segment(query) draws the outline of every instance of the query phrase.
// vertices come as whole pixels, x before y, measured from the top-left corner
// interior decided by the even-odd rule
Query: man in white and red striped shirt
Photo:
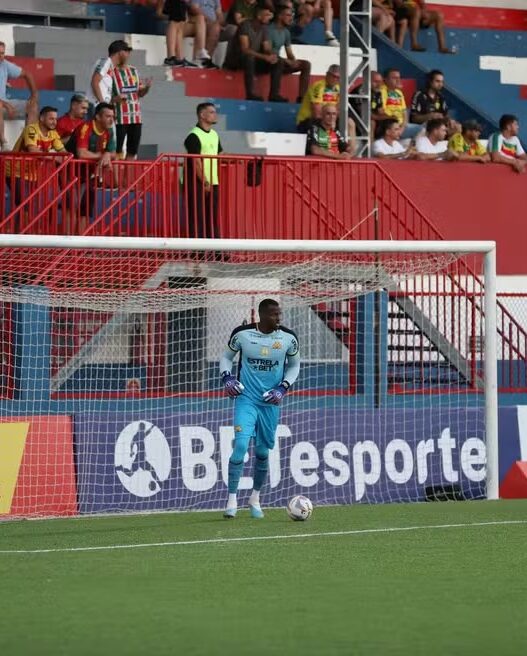
[[[128,56],[123,62],[114,67],[112,74],[113,81],[112,90],[112,102],[115,108],[116,140],[118,158],[122,156],[124,143],[126,139],[126,159],[132,160],[137,158],[141,138],[142,122],[140,99],[150,91],[152,81],[148,79],[143,82],[136,67],[127,64]]]

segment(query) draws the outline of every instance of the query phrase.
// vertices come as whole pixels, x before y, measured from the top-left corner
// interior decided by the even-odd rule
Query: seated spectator
[[[325,41],[327,46],[335,47],[339,47],[340,43],[333,32],[333,8],[331,0],[295,0],[297,18],[295,28],[295,38],[300,37],[304,28],[316,18],[320,18],[323,20],[325,29]]]
[[[490,162],[490,156],[485,147],[478,139],[481,132],[481,127],[476,120],[467,120],[462,125],[462,132],[452,135],[448,143],[448,147],[449,151],[456,154],[458,161],[486,163]]]
[[[269,73],[271,80],[269,100],[273,102],[287,102],[286,98],[280,96],[280,87],[283,70],[283,61],[272,50],[268,25],[273,15],[267,7],[262,6],[257,8],[255,20],[244,20],[238,29],[236,36],[229,43],[224,65],[224,69],[233,70],[243,69],[246,95],[247,100],[263,101],[263,97],[256,95],[254,89],[255,75]]]
[[[71,98],[69,111],[58,119],[56,128],[64,145],[66,144],[74,131],[81,123],[85,121],[88,111],[88,101],[86,97],[80,94],[74,94]]]
[[[446,121],[448,137],[460,131],[460,125],[453,119],[448,117],[449,108],[441,92],[444,87],[444,74],[438,70],[432,70],[427,74],[425,89],[415,91],[412,101],[410,113],[410,120],[412,124],[422,125],[432,119],[442,119]]]
[[[37,122],[38,118],[38,92],[32,75],[28,72],[16,65],[6,59],[6,47],[5,43],[0,41],[0,151],[6,150],[6,143],[4,123],[4,112],[11,121],[18,118],[24,118],[28,125]],[[30,96],[28,101],[7,101],[7,81],[20,78],[24,79],[30,91]]]
[[[405,131],[408,121],[406,101],[401,86],[401,75],[398,69],[391,68],[385,71],[384,78],[384,83],[380,88],[382,104],[382,110],[386,117],[397,119],[401,127],[401,134]]]
[[[345,141],[336,127],[338,111],[334,104],[328,104],[322,106],[321,113],[321,119],[313,122],[307,133],[306,154],[319,157],[324,157],[332,159],[348,159],[352,157],[352,147],[351,143]]]
[[[458,159],[457,155],[449,151],[446,140],[447,132],[445,121],[441,118],[433,118],[426,124],[426,136],[419,137],[416,141],[416,159],[424,161],[435,160],[449,160]]]
[[[228,42],[235,34],[237,29],[236,25],[226,24],[220,0],[194,0],[194,6],[204,15],[206,26],[206,36],[205,49],[211,58],[212,58],[219,42]],[[218,68],[212,63],[212,59],[208,59],[203,62],[203,66],[209,68]]]
[[[157,13],[158,17],[168,19],[166,36],[167,50],[167,55],[163,64],[175,67],[210,67],[210,54],[205,50],[206,28],[205,16],[193,3],[182,0],[158,0]],[[183,41],[184,37],[194,37],[193,58],[192,62],[183,57]]]
[[[311,69],[311,65],[309,61],[305,60],[297,60],[294,55],[291,45],[291,38],[289,27],[293,20],[293,12],[291,7],[286,5],[279,5],[275,15],[275,20],[269,25],[269,32],[272,52],[279,56],[283,46],[285,49],[286,55],[286,59],[282,59],[284,74],[300,73],[299,80],[299,86],[297,102],[301,102],[308,89]]]
[[[383,86],[384,82],[382,75],[376,71],[371,71],[371,99],[370,103],[371,117],[371,134],[375,136],[378,123],[388,118],[383,106],[383,98],[381,90]]]
[[[382,137],[373,142],[372,149],[373,156],[382,159],[411,159],[415,158],[415,150],[413,146],[409,146],[406,150],[400,142],[402,130],[401,125],[396,118],[389,118],[378,125],[382,132]]]
[[[406,34],[409,26],[410,36],[411,50],[419,52],[427,50],[418,43],[418,32],[420,27],[426,28],[433,27],[436,32],[438,44],[438,52],[446,54],[452,54],[452,51],[446,45],[446,40],[444,28],[444,17],[441,11],[434,10],[430,10],[426,7],[425,0],[394,0],[396,12],[396,19],[398,26],[398,32],[397,43],[399,47],[403,47]]]
[[[500,131],[492,134],[488,141],[488,150],[492,162],[505,164],[510,166],[516,171],[520,173],[524,171],[527,163],[527,156],[518,137],[519,131],[519,122],[517,116],[505,114],[501,117],[499,124]]]
[[[47,153],[51,151],[59,152],[63,152],[65,149],[59,134],[56,129],[58,119],[56,107],[46,106],[40,110],[38,122],[26,126],[13,147],[13,152],[24,152]]]
[[[396,31],[395,15],[395,11],[393,7],[393,0],[372,0],[372,22],[374,27],[380,32],[387,35],[387,37],[395,43],[396,38],[395,29]]]

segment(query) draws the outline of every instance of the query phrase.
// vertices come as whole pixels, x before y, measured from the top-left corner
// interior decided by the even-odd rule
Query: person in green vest
[[[219,238],[218,221],[218,192],[219,188],[218,161],[217,157],[194,157],[187,159],[186,172],[184,183],[184,189],[186,201],[189,236],[203,238]],[[198,122],[185,139],[184,145],[188,154],[218,156],[223,150],[219,136],[213,127],[217,122],[217,114],[215,104],[208,102],[198,104],[197,109]]]

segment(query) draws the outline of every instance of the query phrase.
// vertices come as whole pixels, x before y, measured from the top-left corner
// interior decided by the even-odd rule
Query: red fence
[[[79,234],[105,236],[210,237],[234,238],[439,240],[443,237],[386,171],[375,161],[336,162],[320,159],[235,156],[204,158],[197,156],[163,155],[150,162],[116,162],[101,172],[94,163],[75,160],[70,157],[7,154],[0,154],[0,232],[20,232],[30,234]],[[456,316],[456,297],[464,297],[469,306],[463,315],[480,324],[483,314],[480,299],[484,284],[462,260],[442,288],[449,291],[452,306],[448,316]],[[527,329],[515,319],[507,305],[498,306],[498,326],[502,361],[513,361],[527,369]],[[202,166],[209,170],[217,166],[219,184],[209,188],[201,182]],[[525,387],[510,367],[499,386],[506,389]],[[474,361],[475,344],[467,345],[459,335],[456,348]],[[59,269],[59,262],[49,261],[46,273]],[[470,290],[464,287],[470,278]]]

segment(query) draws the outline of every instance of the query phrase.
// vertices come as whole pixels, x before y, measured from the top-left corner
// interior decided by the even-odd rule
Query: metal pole
[[[490,500],[499,498],[499,458],[498,435],[498,391],[497,368],[497,314],[496,281],[496,247],[485,253],[484,266],[484,274],[485,296],[484,300],[485,322],[484,372],[485,382],[485,416],[487,459],[487,498]]]
[[[349,0],[340,0],[340,69],[341,79],[340,86],[339,117],[339,130],[346,141],[348,138],[348,104],[349,100],[348,95],[350,73],[349,68],[350,35],[349,26]]]

